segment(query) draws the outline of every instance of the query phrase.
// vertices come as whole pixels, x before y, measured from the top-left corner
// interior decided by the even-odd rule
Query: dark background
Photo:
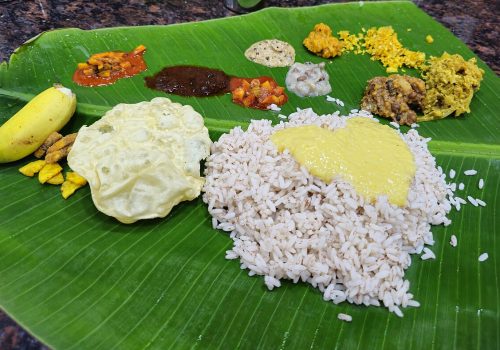
[[[30,1],[20,0],[0,0],[0,61],[7,60],[14,50],[27,40],[43,31],[56,28],[73,27],[88,29],[117,26],[134,25],[166,24],[195,21],[236,15],[224,7],[223,0],[173,0],[169,1],[129,0],[86,1],[78,0],[34,0]],[[498,74],[500,74],[500,63],[497,57],[499,52],[500,0],[413,0],[418,6],[449,29],[467,45]],[[0,350],[8,350],[47,349],[0,310]],[[333,1],[321,0],[267,0],[264,5],[285,7],[308,6],[334,2],[346,2],[342,0]]]

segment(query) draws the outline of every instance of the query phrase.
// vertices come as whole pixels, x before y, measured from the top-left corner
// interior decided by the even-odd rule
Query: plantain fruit
[[[30,101],[18,112],[0,127],[0,163],[5,163],[15,161],[25,157],[32,153],[42,145],[45,140],[52,132],[60,130],[69,120],[72,116],[76,108],[76,97],[69,89],[57,84],[36,96]]]

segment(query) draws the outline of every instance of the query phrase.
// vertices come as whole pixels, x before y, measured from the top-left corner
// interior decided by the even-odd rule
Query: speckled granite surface
[[[221,5],[223,1],[183,0],[155,1],[149,0],[110,0],[104,1],[58,0],[38,0],[34,1],[18,0],[0,0],[0,60],[6,60],[14,50],[25,41],[43,31],[55,28],[76,27],[87,29],[126,25],[168,24],[181,22],[198,21],[208,19],[236,15]],[[498,74],[500,74],[500,64],[497,54],[500,50],[498,31],[500,27],[500,0],[413,0],[417,5],[448,28],[465,43]],[[0,310],[0,350],[14,349],[18,350],[47,349]],[[266,6],[281,6],[285,7],[317,5],[327,3],[344,1],[310,0],[266,0]]]

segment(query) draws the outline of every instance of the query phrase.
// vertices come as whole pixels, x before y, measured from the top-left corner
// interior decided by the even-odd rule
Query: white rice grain
[[[483,262],[487,260],[489,256],[488,257],[488,253],[484,253],[480,255],[478,259],[479,262]]]
[[[467,196],[468,201],[474,206],[476,207],[478,206],[478,202],[471,196]]]
[[[435,259],[436,259],[436,257],[433,251],[426,247],[424,247],[423,250],[424,254],[421,257],[422,260]]]
[[[449,175],[450,179],[453,179],[455,177],[456,173],[454,169],[452,169],[449,171]]]
[[[469,170],[464,171],[464,175],[468,176],[472,176],[477,174],[477,171],[473,169],[469,169]]]
[[[281,111],[281,108],[275,104],[272,104],[268,105],[267,109],[270,110],[278,112]]]
[[[342,107],[344,106],[344,102],[341,100],[337,98],[332,97],[328,95],[326,97],[326,101],[329,102],[333,102]]]
[[[484,181],[483,178],[481,178],[478,183],[478,187],[479,189],[483,189],[484,185]]]
[[[458,190],[464,190],[464,186],[465,188],[464,183],[460,183],[458,186]]]
[[[482,200],[478,198],[475,199],[475,200],[477,204],[483,207],[487,206],[486,205],[486,203]]]
[[[450,244],[452,247],[456,247],[457,245],[457,237],[454,235],[452,235],[450,240]]]
[[[409,300],[408,302],[408,306],[415,307],[420,307],[420,303],[417,301],[413,300]]]
[[[337,319],[347,322],[352,322],[352,316],[344,313],[339,313],[337,317],[339,318]]]

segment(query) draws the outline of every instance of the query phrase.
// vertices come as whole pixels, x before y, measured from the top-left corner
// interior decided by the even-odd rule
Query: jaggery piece
[[[73,133],[65,136],[56,142],[51,146],[47,150],[45,160],[48,163],[56,163],[61,159],[67,156],[76,138],[77,133]]]
[[[416,122],[417,118],[417,113],[423,110],[423,102],[426,92],[425,87],[425,83],[420,79],[404,75],[391,75],[388,77],[375,77],[368,82],[361,104],[361,108],[383,117],[390,118],[394,121],[400,124],[410,125]]]

